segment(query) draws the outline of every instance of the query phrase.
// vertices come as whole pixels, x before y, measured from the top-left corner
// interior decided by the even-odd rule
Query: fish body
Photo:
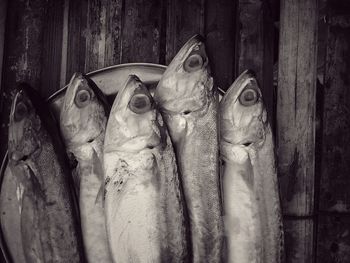
[[[204,44],[200,36],[193,36],[181,49],[168,66],[157,86],[155,93],[155,99],[159,105],[168,128],[175,149],[190,222],[193,258],[193,262],[220,262],[223,254],[223,226],[219,171],[218,146],[218,95],[213,83],[213,79],[210,74],[209,63]]]
[[[20,223],[21,235],[26,262],[82,262],[84,259],[81,246],[81,238],[78,221],[78,215],[69,181],[70,173],[66,162],[65,155],[57,128],[44,101],[40,100],[35,91],[26,86],[22,86],[13,101],[10,115],[8,148],[9,166],[13,175],[23,187],[21,195]]]
[[[161,116],[154,106],[153,99],[144,84],[135,76],[130,76],[124,87],[118,94],[114,102],[107,125],[104,148],[105,188],[105,209],[109,242],[114,262],[188,262],[188,239],[182,198],[175,157],[171,142]]]
[[[223,173],[222,177],[225,229],[228,245],[228,262],[261,262],[266,263],[283,262],[283,233],[278,185],[275,164],[273,139],[271,129],[267,119],[267,113],[263,103],[261,92],[253,73],[245,70],[237,79],[227,91],[220,103],[220,128],[221,136],[220,151],[223,162]]]
[[[104,182],[103,169],[103,145],[109,107],[105,99],[102,94],[94,84],[80,73],[75,73],[72,78],[68,86],[65,96],[60,116],[60,127],[67,150],[70,154],[78,163],[75,169],[75,180],[79,195],[79,204],[81,221],[81,225],[86,256],[88,262],[112,262],[108,244],[103,203],[103,191],[101,191]]]
[[[21,219],[20,215],[22,203],[22,199],[23,187],[20,183],[12,173],[10,167],[6,166],[3,177],[0,194],[0,214],[1,230],[3,234],[5,243],[9,253],[12,259],[15,259],[15,262],[21,263],[25,263],[24,253],[22,241],[21,236]]]

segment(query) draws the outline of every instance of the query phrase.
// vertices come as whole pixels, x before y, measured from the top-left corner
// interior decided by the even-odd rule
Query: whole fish
[[[103,168],[103,147],[107,118],[110,108],[103,94],[93,82],[79,73],[75,73],[71,79],[65,95],[60,115],[60,127],[67,150],[70,154],[78,163],[75,169],[75,180],[79,194],[79,204],[82,230],[84,245],[86,256],[88,262],[112,262],[109,250],[106,229],[103,202],[103,191],[100,190],[104,183]]]
[[[81,245],[81,239],[77,213],[70,183],[70,174],[58,130],[45,103],[35,91],[26,86],[22,86],[13,101],[10,115],[8,148],[9,164],[12,173],[23,187],[21,194],[21,208],[20,213],[21,235],[26,262],[80,262],[84,261]]]
[[[17,263],[25,263],[24,253],[22,241],[21,236],[21,218],[20,216],[22,200],[21,199],[23,190],[23,186],[12,173],[10,168],[7,165],[4,172],[3,179],[1,184],[0,199],[0,213],[1,229],[8,252],[13,261]]]
[[[213,79],[210,74],[209,63],[202,38],[196,35],[185,44],[170,63],[159,82],[155,92],[155,99],[160,106],[163,116],[168,128],[176,152],[183,189],[190,220],[192,244],[193,262],[220,262],[223,252],[223,226],[219,172],[218,145],[218,96],[217,91],[213,84]]]
[[[267,263],[282,262],[283,256],[283,233],[278,185],[275,164],[273,139],[270,126],[267,120],[267,113],[263,103],[261,92],[253,73],[245,70],[236,80],[227,91],[220,103],[221,158],[223,159],[223,173],[222,178],[224,211],[225,217],[225,228],[228,244],[228,262],[262,262]]]
[[[118,94],[114,102],[108,122],[106,132],[104,147],[105,188],[105,209],[109,242],[114,262],[188,262],[187,233],[183,204],[175,157],[171,142],[161,116],[154,106],[153,100],[149,92],[142,82],[135,76],[130,76],[124,87]]]

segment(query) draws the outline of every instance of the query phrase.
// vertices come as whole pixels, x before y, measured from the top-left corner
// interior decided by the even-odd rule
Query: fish
[[[1,185],[0,198],[0,213],[1,231],[7,248],[7,252],[13,261],[14,258],[16,262],[21,263],[25,263],[24,253],[20,229],[20,214],[22,202],[21,201],[22,199],[23,187],[20,183],[12,173],[10,167],[6,165]]]
[[[225,234],[227,238],[228,262],[257,262],[272,263],[283,262],[284,254],[283,250],[284,242],[283,228],[279,193],[275,162],[274,146],[271,128],[267,118],[267,112],[263,101],[262,94],[253,71],[247,70],[240,75],[229,88],[220,102],[220,156],[223,164],[222,175]]]
[[[219,169],[218,109],[218,93],[213,81],[210,71],[209,60],[205,50],[204,40],[201,36],[195,35],[183,46],[170,63],[160,80],[156,88],[154,98],[159,107],[169,131],[175,150],[190,223],[192,247],[193,262],[221,262],[224,253],[224,238]]]
[[[9,126],[8,149],[9,160],[8,164],[12,174],[23,187],[21,191],[20,227],[21,237],[26,262],[83,262],[84,260],[79,222],[79,216],[71,185],[69,169],[63,145],[59,132],[59,128],[46,103],[37,92],[25,84],[18,86],[19,90],[14,97],[11,108]]]
[[[188,241],[188,231],[183,204],[183,198],[180,186],[175,156],[171,141],[161,115],[157,109],[151,96],[146,87],[137,76],[131,75],[115,98],[107,125],[104,146],[105,194],[105,208],[108,238],[114,262],[189,262]]]
[[[103,188],[104,182],[103,159],[103,148],[105,132],[110,106],[103,94],[92,80],[80,73],[74,73],[66,90],[60,115],[60,127],[61,133],[72,163],[77,162],[74,172],[74,179],[79,197],[79,203],[81,223],[86,258],[88,262],[112,262],[111,254],[109,250],[104,211]]]

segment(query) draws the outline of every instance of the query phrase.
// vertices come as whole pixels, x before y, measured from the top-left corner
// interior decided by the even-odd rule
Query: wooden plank
[[[196,34],[204,35],[205,31],[205,0],[191,0],[193,1],[181,0],[175,1],[171,0],[167,0],[167,15],[166,38],[166,64],[169,64],[173,58],[185,42],[191,37]]]
[[[350,215],[323,215],[319,217],[318,230],[317,257],[316,262],[321,263],[335,262],[340,263],[346,263],[350,262]]]
[[[14,0],[8,2],[8,10],[12,11],[7,13],[6,24],[4,59],[1,92],[0,101],[1,99],[0,118],[1,122],[0,135],[0,159],[2,159],[7,148],[8,120],[12,98],[14,94],[14,90],[17,82],[26,82],[40,91],[41,83],[40,79],[42,70],[41,58],[43,53],[43,33],[47,1],[45,0],[36,0],[26,1]]]
[[[212,73],[216,84],[225,91],[232,84],[234,80],[235,50],[235,18],[237,1],[227,0],[220,0],[218,1],[206,1],[205,11],[205,32],[207,52],[209,57]]]
[[[283,203],[283,208],[286,214],[305,216],[313,214],[314,179],[315,137],[315,105],[316,71],[317,9],[317,0],[301,1],[284,1],[281,2],[281,12],[278,83],[277,112],[277,120],[278,160],[278,168],[281,179],[287,189],[283,189],[282,197]]]
[[[104,65],[105,67],[121,63],[121,54],[122,32],[122,17],[123,13],[122,4],[123,0],[111,0],[106,2],[106,37],[105,46],[106,44],[105,51],[105,61]]]
[[[272,116],[274,116],[273,107],[273,76],[274,54],[274,32],[273,7],[270,3],[270,1],[256,0],[240,0],[238,8],[237,39],[237,51],[236,56],[237,66],[237,75],[238,75],[247,69],[251,69],[256,73],[258,82],[259,82],[270,121],[272,121]]]
[[[286,263],[309,263],[313,262],[314,253],[312,243],[314,238],[312,232],[309,230],[312,229],[314,224],[312,219],[290,219],[284,218],[284,227],[285,249],[285,253]]]
[[[3,56],[5,37],[5,25],[7,9],[7,0],[0,0],[0,88],[1,86],[1,79],[3,60]]]
[[[86,48],[86,35],[88,32],[86,31],[87,25],[87,20],[88,0],[77,0],[73,1],[69,1],[68,24],[67,58],[66,73],[66,78],[68,82],[72,76],[74,72],[85,72]]]
[[[44,97],[48,97],[60,88],[60,77],[62,49],[63,22],[64,0],[58,0],[54,1],[48,1],[47,4],[48,5],[46,10],[45,17],[43,33],[43,41],[42,43],[43,47],[42,62],[41,85],[41,93]]]
[[[277,105],[277,140],[278,170],[280,177],[283,214],[297,217],[313,216],[314,212],[315,153],[315,115],[317,38],[317,0],[302,1],[298,0],[281,0],[280,27],[279,63],[278,76]],[[309,222],[300,227],[295,223],[286,226],[293,235],[294,241],[286,246],[287,262],[313,262],[314,230],[313,220],[309,220]]]
[[[133,62],[139,62],[158,63],[160,60],[160,42],[163,23],[162,22],[162,13],[165,9],[163,7],[163,1],[159,0],[130,0],[125,2],[125,9],[122,32],[122,63]]]
[[[350,110],[350,28],[350,3],[346,6],[343,1],[331,1],[329,6],[328,23],[328,31],[327,48],[323,106],[323,120],[321,169],[320,196],[320,202],[319,209],[326,211],[350,212],[350,179],[349,175],[350,167],[350,120],[349,116]]]

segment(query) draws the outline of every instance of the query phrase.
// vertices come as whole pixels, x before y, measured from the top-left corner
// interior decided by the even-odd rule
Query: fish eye
[[[239,99],[240,103],[244,106],[251,106],[255,104],[258,101],[259,95],[257,91],[257,90],[251,88],[247,88],[240,94]]]
[[[203,61],[204,63],[202,56],[199,54],[192,54],[185,60],[184,64],[184,68],[186,72],[192,72],[198,70],[203,67]]]
[[[85,89],[82,89],[78,91],[75,97],[75,104],[80,108],[85,107],[89,102],[91,98],[91,95],[89,91]]]
[[[145,94],[140,94],[134,94],[131,99],[129,103],[129,108],[135,113],[139,114],[144,113],[148,111],[152,108],[152,103],[149,97]]]
[[[14,115],[16,121],[21,121],[26,115],[28,111],[27,107],[23,102],[19,102],[16,106],[16,107]]]

